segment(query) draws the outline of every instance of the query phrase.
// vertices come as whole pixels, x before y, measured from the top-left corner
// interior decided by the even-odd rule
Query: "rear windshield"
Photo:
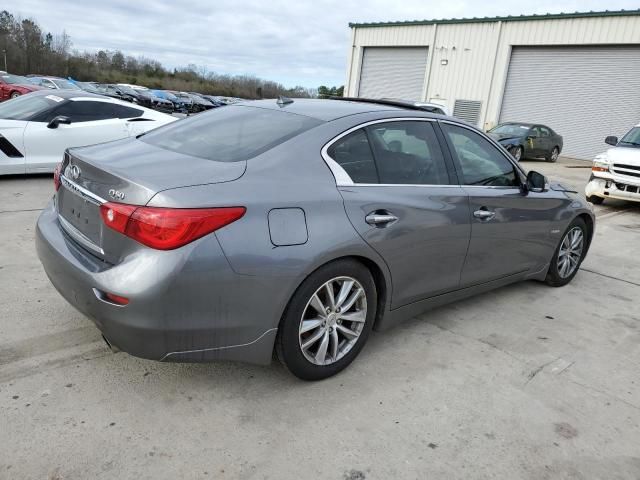
[[[140,140],[155,146],[184,154],[221,162],[234,162],[250,159],[321,123],[319,120],[304,116],[261,108],[242,106],[227,106],[176,122],[145,134]]]

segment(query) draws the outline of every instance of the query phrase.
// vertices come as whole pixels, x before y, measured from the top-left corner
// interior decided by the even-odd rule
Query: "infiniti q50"
[[[303,379],[322,379],[343,370],[360,352],[373,328],[380,331],[429,308],[521,280],[536,279],[557,287],[571,282],[588,250],[595,226],[591,208],[579,195],[535,172],[526,173],[503,148],[477,129],[455,119],[418,110],[389,101],[280,99],[240,103],[176,122],[134,138],[67,151],[54,177],[56,194],[37,222],[37,251],[50,280],[65,299],[93,320],[109,344],[133,355],[155,360],[196,362],[222,359],[267,364],[275,353],[292,373]]]

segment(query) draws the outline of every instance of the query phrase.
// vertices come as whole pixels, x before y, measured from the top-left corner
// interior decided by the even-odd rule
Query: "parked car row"
[[[151,89],[143,86],[126,84],[103,84],[96,82],[83,82],[72,79],[33,74],[22,76],[0,73],[0,101],[15,98],[21,95],[42,89],[59,90],[79,90],[122,100],[167,113],[178,112],[190,114],[204,111],[238,101],[239,99],[207,95],[196,92],[187,92]]]

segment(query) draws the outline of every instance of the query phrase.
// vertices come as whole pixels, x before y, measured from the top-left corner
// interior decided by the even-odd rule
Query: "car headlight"
[[[610,164],[607,157],[599,155],[594,159],[592,167],[592,171],[597,172],[609,172],[610,168]]]

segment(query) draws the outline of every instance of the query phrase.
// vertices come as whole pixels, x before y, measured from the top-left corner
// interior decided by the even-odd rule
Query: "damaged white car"
[[[607,198],[613,198],[632,201],[640,201],[640,124],[633,128],[619,140],[614,136],[607,136],[604,142],[614,147],[594,158],[590,180],[585,189],[586,199],[593,204],[600,204]]]

